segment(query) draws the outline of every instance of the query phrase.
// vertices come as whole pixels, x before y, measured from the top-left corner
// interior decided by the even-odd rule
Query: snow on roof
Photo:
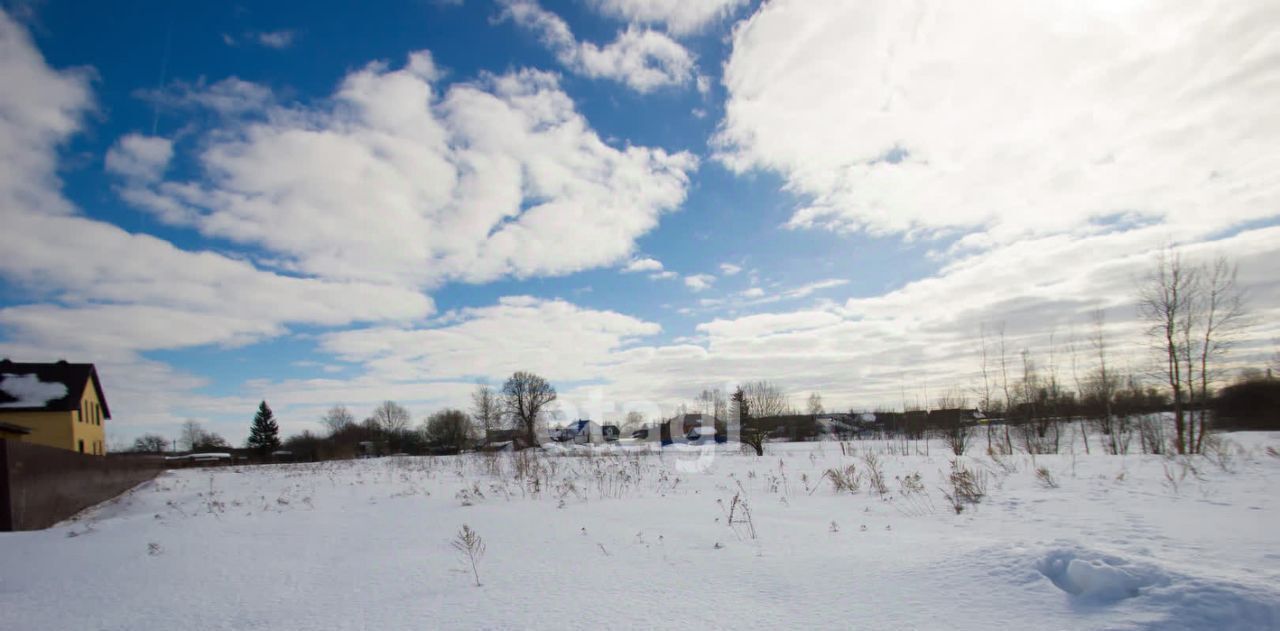
[[[43,382],[36,374],[10,374],[0,373],[0,389],[14,400],[0,403],[0,408],[40,408],[47,407],[49,402],[67,397],[68,389],[64,383],[56,382]]]
[[[81,395],[90,384],[94,388],[104,418],[111,419],[111,413],[94,365],[90,363],[72,363],[62,360],[50,363],[14,362],[5,358],[0,360],[0,409],[7,410],[74,411],[81,408]],[[54,384],[61,384],[63,388],[61,396],[57,396],[50,388],[32,393],[31,386],[55,388]],[[13,384],[7,383],[16,380]]]

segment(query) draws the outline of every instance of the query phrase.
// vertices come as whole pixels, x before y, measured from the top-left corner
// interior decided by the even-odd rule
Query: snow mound
[[[1138,578],[1130,574],[1122,568],[1108,565],[1100,561],[1086,561],[1082,559],[1073,559],[1067,564],[1065,580],[1077,588],[1077,595],[1098,600],[1118,600],[1137,596],[1143,584]]]
[[[1188,631],[1205,629],[1228,630],[1280,629],[1280,600],[1274,590],[1247,585],[1235,581],[1187,575],[1168,571],[1156,565],[1131,562],[1118,557],[1103,555],[1077,548],[1052,550],[1036,564],[1036,569],[1057,587],[1069,595],[1078,612],[1106,606],[1106,611],[1113,612],[1124,603],[1123,607],[1146,621],[1117,623],[1108,628],[1147,629],[1165,631]]]
[[[1142,588],[1158,583],[1168,583],[1170,579],[1158,570],[1134,567],[1117,557],[1101,557],[1093,559],[1080,558],[1075,551],[1060,550],[1049,553],[1038,565],[1037,569],[1063,591],[1082,599],[1098,602],[1112,602],[1138,596]]]

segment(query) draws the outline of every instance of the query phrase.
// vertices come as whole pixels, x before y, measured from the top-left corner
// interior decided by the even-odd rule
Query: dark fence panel
[[[87,508],[116,496],[140,483],[153,478],[164,469],[164,462],[155,458],[116,456],[94,456],[23,442],[0,440],[0,531],[33,530],[46,528]]]

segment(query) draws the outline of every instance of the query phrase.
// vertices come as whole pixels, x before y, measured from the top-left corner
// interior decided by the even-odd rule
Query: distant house
[[[483,449],[484,451],[519,450],[530,447],[526,432],[521,429],[492,429],[487,431]]]
[[[986,421],[986,417],[980,410],[971,408],[948,408],[930,410],[927,417],[929,425],[933,427],[949,427],[957,425],[969,425]]]
[[[663,444],[688,441],[693,430],[698,430],[698,436],[703,431],[699,428],[706,426],[708,435],[712,434],[711,428],[715,429],[716,440],[721,443],[727,435],[727,427],[725,422],[711,415],[698,413],[686,413],[664,421],[658,425],[658,436]]]
[[[75,364],[62,361],[51,363],[19,363],[5,359],[0,362],[0,438],[37,444],[75,451],[83,454],[106,455],[103,421],[112,418],[94,364]]]
[[[763,432],[771,439],[789,441],[793,442],[814,440],[819,437],[822,431],[815,415],[805,414],[791,414],[763,417],[750,417],[743,425],[753,430]]]
[[[563,429],[561,434],[563,442],[568,442],[576,444],[602,444],[605,440],[601,425],[591,420],[579,420],[572,423]]]
[[[815,421],[819,435],[823,437],[845,439],[860,434],[860,429],[853,415],[840,413],[817,415]]]

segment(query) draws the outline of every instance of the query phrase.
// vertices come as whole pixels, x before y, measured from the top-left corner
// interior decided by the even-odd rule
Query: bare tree
[[[1139,289],[1139,312],[1149,325],[1148,334],[1153,339],[1161,357],[1161,376],[1167,383],[1172,393],[1175,423],[1175,448],[1179,454],[1187,454],[1186,391],[1191,379],[1186,373],[1191,364],[1192,352],[1188,347],[1193,326],[1193,301],[1199,282],[1197,271],[1184,265],[1180,254],[1169,247],[1158,254],[1155,266]]]
[[[1107,451],[1112,454],[1122,453],[1121,444],[1127,444],[1127,416],[1122,427],[1118,423],[1113,410],[1113,404],[1120,382],[1115,373],[1108,366],[1108,345],[1105,333],[1105,312],[1097,309],[1092,315],[1093,326],[1089,341],[1095,354],[1097,363],[1090,379],[1091,396],[1100,407],[1102,416],[1099,420],[1099,426],[1104,436]]]
[[[627,413],[619,431],[625,436],[629,436],[631,433],[644,427],[646,419],[643,413],[636,410],[632,410]]]
[[[718,419],[722,420],[727,417],[727,402],[723,391],[717,388],[708,388],[702,390],[699,394],[697,399],[700,412]]]
[[[940,394],[934,402],[935,410],[948,411],[942,414],[941,429],[949,447],[956,456],[962,456],[968,448],[973,433],[972,418],[966,418],[965,413],[955,413],[968,407],[968,398],[960,389],[952,388]]]
[[[998,329],[998,342],[1001,385],[1004,397],[1003,403],[1004,417],[1004,434],[1005,442],[1004,453],[1009,454],[1013,453],[1012,443],[1010,431],[1010,416],[1014,402],[1010,387],[1008,371],[1008,359],[1005,330],[1005,323],[1001,322]]]
[[[214,449],[223,449],[231,447],[226,439],[220,435],[214,432],[202,432],[201,436],[193,448],[193,450],[200,451]]]
[[[1029,349],[1023,348],[1020,353],[1022,368],[1022,377],[1019,383],[1018,396],[1021,409],[1019,414],[1022,418],[1022,427],[1025,447],[1030,454],[1040,453],[1033,443],[1032,434],[1038,430],[1033,429],[1029,431],[1027,425],[1035,425],[1038,417],[1036,394],[1040,386],[1039,372],[1035,360],[1031,358]]]
[[[134,440],[131,451],[141,453],[153,453],[158,454],[164,452],[168,446],[168,441],[164,436],[157,434],[145,434]]]
[[[197,421],[188,418],[182,425],[180,430],[178,442],[183,450],[195,450],[200,444],[205,432],[201,424]]]
[[[226,448],[230,445],[223,437],[215,433],[206,431],[200,423],[194,420],[187,420],[182,424],[178,441],[183,449],[189,451],[199,451],[209,449]]]
[[[1199,390],[1196,396],[1198,403],[1198,435],[1193,446],[1194,453],[1201,453],[1207,428],[1205,409],[1209,402],[1210,387],[1221,378],[1220,372],[1215,366],[1216,360],[1226,353],[1234,341],[1234,337],[1246,324],[1243,292],[1237,284],[1237,266],[1229,263],[1224,257],[1219,257],[1203,269],[1202,295],[1197,305],[1200,312],[1201,331],[1199,335]]]
[[[465,412],[454,409],[445,409],[431,415],[426,422],[423,433],[426,440],[431,446],[453,452],[460,452],[466,448],[470,442],[474,430],[470,419]]]
[[[949,410],[967,408],[969,400],[962,390],[956,388],[952,388],[945,391],[936,398],[934,402],[934,409],[941,410]]]
[[[485,384],[478,384],[472,394],[472,415],[487,438],[489,432],[501,426],[502,404],[497,393],[492,388]]]
[[[379,429],[388,434],[395,435],[402,433],[408,428],[411,422],[410,412],[404,407],[393,401],[387,400],[377,406],[370,417]]]
[[[351,426],[355,424],[355,416],[343,405],[335,405],[329,409],[321,419],[321,423],[327,428],[331,436],[339,433]]]
[[[740,385],[730,397],[733,407],[734,413],[737,417],[739,428],[739,439],[742,444],[750,447],[755,451],[757,456],[763,456],[766,433],[760,425],[752,422],[753,416],[752,403],[748,392]]]
[[[809,395],[807,402],[808,413],[811,415],[820,415],[824,413],[824,409],[821,394],[815,391]]]
[[[1082,414],[1082,421],[1077,425],[1080,429],[1084,448],[1087,456],[1090,452],[1089,434],[1090,412],[1085,405],[1087,398],[1087,393],[1080,375],[1079,344],[1073,327],[1068,337],[1068,351],[1070,358],[1072,379],[1078,399],[1077,411]]]
[[[778,384],[765,380],[746,383],[742,388],[749,403],[750,414],[755,418],[779,416],[789,413],[790,407],[787,397]]]
[[[992,393],[992,377],[990,373],[988,340],[987,342],[986,322],[980,324],[979,335],[980,353],[980,372],[982,380],[982,389],[979,393],[980,399],[979,404],[983,413],[990,417],[994,409]],[[993,429],[992,424],[988,422],[986,434],[988,452],[992,451],[992,435]]]
[[[555,389],[542,377],[530,372],[516,371],[503,385],[503,403],[505,410],[526,434],[529,445],[537,445],[537,425],[540,413],[546,405],[556,400],[557,395]]]

